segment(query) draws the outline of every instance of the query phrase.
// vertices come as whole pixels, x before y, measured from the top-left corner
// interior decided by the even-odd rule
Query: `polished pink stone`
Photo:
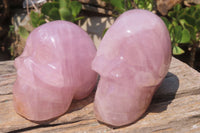
[[[140,118],[147,109],[151,101],[153,95],[167,73],[171,59],[171,45],[169,33],[163,21],[157,15],[145,10],[136,9],[125,12],[121,15],[109,29],[104,36],[97,52],[97,54],[92,64],[92,69],[100,74],[100,79],[95,97],[94,106],[96,117],[99,121],[115,126],[121,126],[129,124]]]
[[[26,45],[24,51],[20,57],[15,60],[15,66],[17,69],[17,79],[14,85],[13,93],[14,95],[14,105],[16,112],[28,119],[34,121],[45,121],[54,118],[63,114],[67,111],[73,99],[80,99],[84,98],[89,95],[95,86],[97,79],[97,73],[91,69],[91,63],[96,53],[96,49],[92,41],[85,31],[76,25],[70,22],[64,21],[53,21],[55,22],[50,22],[39,27],[32,31],[27,40]]]

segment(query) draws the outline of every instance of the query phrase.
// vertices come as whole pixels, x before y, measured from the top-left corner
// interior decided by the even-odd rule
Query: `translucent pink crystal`
[[[61,115],[67,111],[73,99],[80,99],[84,98],[89,95],[92,90],[95,86],[97,79],[97,73],[91,69],[91,63],[96,53],[96,49],[92,41],[85,31],[84,31],[73,23],[65,21],[55,21],[43,25],[39,27],[32,31],[27,40],[26,46],[22,55],[15,60],[15,66],[17,69],[17,79],[14,85],[13,93],[14,95],[14,104],[16,112],[28,119],[35,121],[45,121],[56,117]]]
[[[101,43],[96,56],[92,64],[92,69],[100,74],[100,79],[95,97],[94,107],[96,116],[99,121],[115,126],[120,126],[129,124],[137,120],[147,109],[151,101],[153,95],[167,73],[171,58],[171,45],[168,31],[163,21],[157,15],[145,10],[136,9],[125,12],[121,15],[109,29],[106,33]]]

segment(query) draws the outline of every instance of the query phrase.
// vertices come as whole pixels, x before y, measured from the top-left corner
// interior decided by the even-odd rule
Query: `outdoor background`
[[[144,9],[148,10],[156,14],[162,18],[166,25],[169,31],[171,39],[172,45],[172,52],[175,57],[185,62],[200,72],[200,55],[199,42],[200,38],[199,34],[200,30],[200,0],[0,0],[0,61],[12,60],[21,54],[25,45],[26,39],[31,31],[35,28],[45,23],[56,20],[66,20],[75,23],[83,28],[90,35],[94,42],[97,48],[104,34],[109,27],[119,15],[128,10],[137,8]]]

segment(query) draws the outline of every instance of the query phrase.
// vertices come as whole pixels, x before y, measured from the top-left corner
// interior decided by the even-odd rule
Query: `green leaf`
[[[42,24],[46,23],[45,20],[45,16],[42,14],[36,13],[38,12],[31,11],[30,16],[31,20],[30,18],[30,21],[33,27],[35,27],[35,28]]]
[[[76,1],[72,1],[71,3],[72,15],[75,17],[80,13],[82,6],[80,2]]]
[[[144,9],[145,5],[145,1],[139,1],[138,6],[140,9]]]
[[[194,18],[196,19],[200,18],[200,9],[196,9],[196,10],[193,14]]]
[[[174,46],[172,52],[173,50],[173,54],[176,55],[180,55],[184,53],[184,50],[177,46]]]
[[[174,21],[172,21],[172,25],[176,27],[177,25],[178,27],[178,22]]]
[[[175,42],[179,43],[181,40],[182,36],[181,32],[182,34],[182,27],[178,25],[178,27],[177,25],[174,29],[175,41]]]
[[[195,6],[197,9],[200,9],[200,4],[199,4]]]
[[[76,21],[86,18],[83,16],[79,17],[78,17],[73,20]]]
[[[175,36],[174,33],[174,27],[171,27],[169,30],[171,41],[173,42],[175,37],[173,36]]]
[[[168,15],[169,17],[177,19],[178,15],[179,17],[179,12],[182,12],[182,9],[180,8],[182,8],[180,4],[177,4],[177,5],[173,7],[173,10],[168,12]]]
[[[162,21],[163,20],[169,30],[170,21],[169,23],[169,20],[165,17],[161,17]]]
[[[59,0],[59,8],[65,8],[69,7],[69,0]]]
[[[187,14],[186,14],[181,17],[181,18],[186,20],[188,24],[193,25],[191,26],[195,26],[196,23],[194,22],[196,21],[195,18]]]
[[[153,5],[154,4],[148,3],[147,7],[144,9],[148,9],[146,10],[152,11],[153,7]]]
[[[52,8],[57,8],[58,10],[59,6],[59,3],[57,2],[52,2],[50,3],[44,3],[46,4],[42,5],[41,12],[42,13],[45,15],[49,16],[49,13]]]
[[[44,15],[48,15],[49,9],[53,8],[52,7],[52,3],[46,3],[42,5],[41,9],[41,13],[46,14]]]
[[[58,9],[59,8],[54,8],[56,7],[52,8],[49,12],[49,17],[53,20],[60,20],[60,15]]]
[[[184,26],[190,33],[192,41],[196,41],[196,35],[194,27],[192,25],[185,23]]]
[[[12,37],[10,36],[15,33],[14,28],[15,28],[14,25],[9,25],[8,37]]]
[[[127,10],[133,9],[132,2],[132,0],[127,0]]]
[[[183,29],[182,32],[182,37],[180,43],[189,43],[191,38],[190,33],[187,29]]]
[[[102,35],[103,37],[109,28],[105,28]]]
[[[198,20],[196,20],[196,26],[198,31],[200,31],[200,16]]]
[[[179,22],[184,29],[185,27],[185,22],[187,24],[186,20],[182,19],[180,19]]]
[[[47,22],[43,19],[42,19],[38,22],[38,26],[42,25],[43,24]]]
[[[134,0],[135,3],[138,4],[139,0]]]
[[[173,9],[175,10],[173,11],[179,12],[180,11],[182,7],[181,4],[177,4]]]
[[[31,22],[32,26],[34,27],[38,27],[38,23],[40,19],[39,13],[37,13],[33,11],[32,10],[30,14]]]
[[[168,14],[168,16],[172,18],[176,18],[176,12],[174,11],[169,11]]]
[[[39,26],[45,23],[46,23],[44,14],[40,14],[39,18],[38,25]]]
[[[59,11],[59,13],[62,21],[63,20],[73,21],[72,11],[68,8],[60,8]]]
[[[195,11],[196,10],[195,6],[189,6],[191,7],[186,7],[185,10],[186,11],[188,15],[192,15]]]
[[[117,11],[119,11],[121,14],[124,10],[125,12],[124,4],[124,0],[110,0],[111,5],[113,5]]]
[[[25,27],[19,26],[19,32],[20,36],[24,38],[25,39],[27,39],[28,35],[29,37],[29,32],[24,28]]]
[[[179,16],[185,13],[184,8],[183,8],[179,11],[178,12],[178,16]]]

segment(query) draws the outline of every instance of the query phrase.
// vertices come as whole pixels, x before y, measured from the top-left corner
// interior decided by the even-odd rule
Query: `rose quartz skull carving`
[[[14,92],[14,105],[17,112],[18,113],[28,119],[35,121],[43,121],[51,119],[61,115],[66,112],[70,105],[73,98],[78,99],[82,99],[89,95],[89,94],[95,86],[97,79],[97,73],[91,69],[91,63],[96,53],[96,49],[92,41],[88,35],[80,28],[74,24],[70,22],[64,21],[55,21],[43,25],[35,29],[30,35],[27,40],[26,46],[22,55],[15,60],[15,66],[17,69],[17,79],[14,85],[13,94]]]
[[[151,101],[153,95],[167,73],[171,58],[171,45],[168,31],[163,21],[156,15],[148,11],[137,9],[131,10],[124,13],[119,17],[106,33],[100,45],[95,58],[92,64],[92,69],[100,74],[100,79],[95,97],[94,108],[95,114],[98,120],[114,126],[120,126],[129,124],[137,120],[147,109]]]

